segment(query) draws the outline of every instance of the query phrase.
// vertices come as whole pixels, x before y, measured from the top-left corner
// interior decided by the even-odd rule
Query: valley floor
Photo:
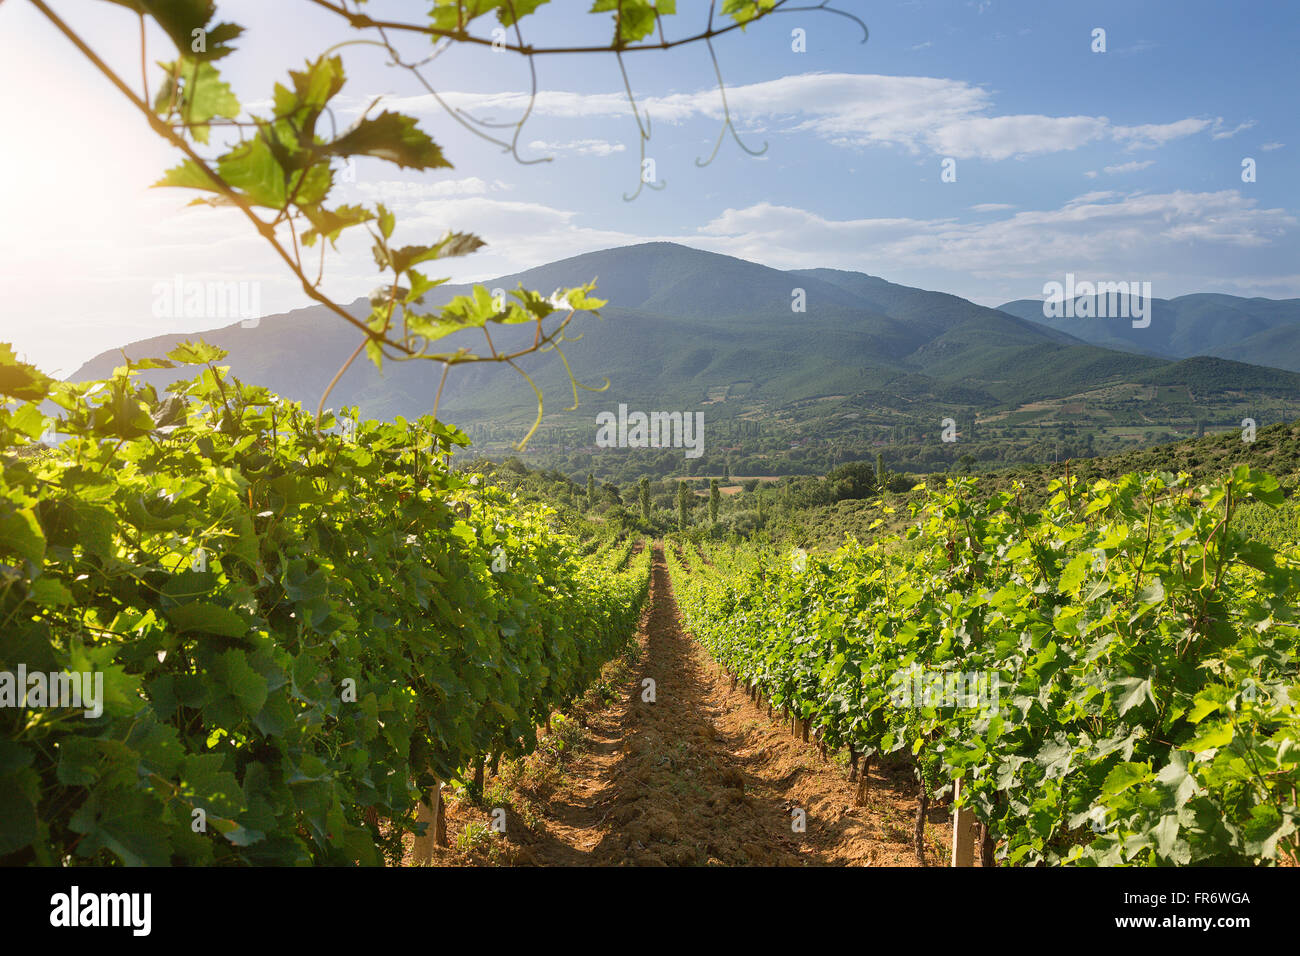
[[[843,757],[822,758],[816,746],[791,735],[790,724],[750,700],[683,629],[660,547],[656,543],[650,594],[634,650],[607,673],[605,697],[591,699],[566,721],[557,718],[537,753],[488,779],[483,799],[475,801],[462,791],[447,800],[448,849],[435,850],[435,865],[917,865],[912,839],[918,791],[909,773],[871,770],[865,806],[854,807],[855,788]],[[935,807],[926,825],[926,865],[944,865],[947,813]],[[494,808],[504,808],[504,834],[491,831]],[[645,701],[646,678],[654,681],[654,702]],[[800,833],[792,824],[802,809],[807,827]]]

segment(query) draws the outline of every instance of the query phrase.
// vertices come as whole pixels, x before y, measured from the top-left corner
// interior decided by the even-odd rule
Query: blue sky
[[[624,202],[638,176],[638,135],[612,55],[538,58],[540,93],[520,140],[523,156],[553,156],[550,163],[524,166],[458,127],[405,73],[386,68],[376,47],[348,47],[340,123],[347,124],[374,95],[419,118],[457,167],[417,178],[375,161],[358,161],[355,183],[338,186],[338,200],[384,200],[399,211],[399,239],[416,243],[451,227],[479,232],[490,246],[447,269],[455,280],[493,277],[590,250],[654,239],[673,240],[786,268],[832,266],[955,293],[988,304],[1041,295],[1044,283],[1074,272],[1081,278],[1149,280],[1158,298],[1206,290],[1281,298],[1300,295],[1299,120],[1294,103],[1300,8],[1289,2],[1031,2],[944,0],[841,2],[870,26],[869,43],[849,20],[825,13],[789,12],[715,42],[739,135],[763,156],[749,157],[728,136],[711,166],[700,168],[719,131],[721,99],[705,47],[625,56],[634,91],[652,119],[647,151],[665,188]],[[187,196],[147,188],[175,158],[25,0],[0,4],[0,115],[15,136],[0,158],[0,298],[0,336],[49,370],[67,373],[95,352],[145,335],[208,328],[225,322],[155,318],[150,310],[154,285],[172,278],[257,281],[263,313],[298,307],[306,300],[273,256],[231,212],[182,208]],[[336,17],[298,0],[219,2],[222,15],[248,27],[237,54],[221,62],[246,106],[264,99],[283,71],[345,36]],[[447,51],[425,73],[445,98],[485,120],[513,120],[527,101],[527,67],[520,57],[483,49]],[[55,7],[127,77],[139,76],[136,20],[111,5],[62,2]],[[610,21],[579,4],[558,0],[523,22],[528,40],[540,44],[607,40]],[[375,285],[367,244],[356,241],[326,263],[326,289],[348,300]],[[705,20],[703,0],[681,0],[669,35],[693,33]],[[417,20],[426,4],[376,2],[372,13]],[[416,36],[401,43],[412,58],[428,54],[427,42]],[[1091,51],[1095,28],[1106,30],[1106,53]],[[1241,181],[1245,157],[1256,161],[1256,182]],[[806,31],[806,52],[791,50],[795,29]],[[956,182],[940,180],[946,159],[955,161]],[[161,37],[150,37],[151,55],[166,53]]]

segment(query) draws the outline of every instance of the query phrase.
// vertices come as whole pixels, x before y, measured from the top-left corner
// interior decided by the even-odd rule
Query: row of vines
[[[46,864],[375,864],[400,856],[402,833],[422,831],[415,808],[436,780],[464,779],[487,758],[518,756],[536,747],[536,726],[577,698],[630,639],[648,586],[650,552],[583,558],[578,542],[554,530],[554,514],[447,469],[447,454],[465,436],[431,418],[383,423],[327,416],[320,425],[300,407],[228,376],[215,347],[186,343],[162,359],[128,363],[106,382],[55,383],[0,349],[0,679],[0,862]],[[36,683],[16,686],[19,673],[102,678],[100,709],[64,707]],[[167,366],[183,375],[161,395],[134,373]]]
[[[1193,488],[1185,475],[1132,475],[1087,486],[1071,477],[1051,484],[1051,501],[1037,511],[1022,507],[1022,489],[982,496],[974,479],[951,480],[912,506],[916,521],[904,537],[848,543],[833,554],[781,554],[757,547],[710,548],[709,560],[682,562],[666,548],[675,591],[692,632],[724,666],[814,727],[825,745],[913,767],[923,800],[951,797],[974,813],[1002,865],[1079,865],[1297,864],[1300,817],[1300,670],[1296,662],[1300,549],[1254,541],[1237,526],[1238,507],[1279,507],[1283,495],[1273,478],[1243,466],[1217,484]]]

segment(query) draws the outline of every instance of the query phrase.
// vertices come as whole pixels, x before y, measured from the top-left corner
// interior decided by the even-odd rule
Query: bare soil
[[[755,704],[684,630],[659,545],[655,546],[650,594],[634,646],[622,660],[611,663],[600,686],[567,718],[556,717],[537,754],[503,766],[476,801],[462,789],[446,799],[449,848],[436,850],[435,865],[842,865],[915,866],[914,824],[918,800],[917,785],[906,770],[871,769],[865,807],[854,807],[855,784],[843,755],[822,756],[816,744],[801,741],[779,715]],[[943,865],[947,812],[933,804],[926,827],[926,865]]]

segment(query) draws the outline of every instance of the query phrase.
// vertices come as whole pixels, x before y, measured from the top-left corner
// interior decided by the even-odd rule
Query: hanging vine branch
[[[360,342],[326,387],[318,408],[318,425],[329,394],[361,353],[373,362],[425,360],[442,365],[436,407],[451,366],[475,362],[508,364],[526,379],[538,397],[538,423],[543,412],[542,392],[516,361],[526,355],[556,351],[568,375],[576,406],[578,389],[603,390],[578,382],[560,346],[578,313],[596,313],[606,303],[594,297],[594,281],[547,296],[521,288],[510,293],[511,302],[496,301],[481,285],[434,311],[424,311],[423,296],[448,279],[428,277],[416,266],[471,254],[486,243],[471,233],[450,231],[434,241],[398,247],[391,243],[397,219],[385,205],[327,204],[340,167],[366,156],[420,172],[452,167],[437,144],[411,116],[378,108],[382,99],[375,98],[351,127],[339,134],[332,102],[347,82],[339,49],[371,46],[385,50],[388,65],[409,74],[455,122],[525,165],[549,161],[551,157],[523,158],[518,141],[536,105],[539,85],[535,56],[554,54],[614,53],[639,133],[642,171],[651,119],[636,102],[622,54],[646,50],[666,50],[703,41],[710,51],[723,100],[724,133],[728,130],[746,153],[758,155],[741,141],[732,122],[713,39],[783,11],[826,11],[859,19],[825,4],[796,8],[786,0],[726,0],[723,25],[715,22],[712,2],[706,29],[677,39],[667,38],[663,17],[677,12],[673,0],[595,0],[591,13],[613,13],[613,37],[609,45],[541,47],[527,42],[520,22],[548,0],[434,0],[426,21],[415,23],[373,18],[363,11],[366,0],[303,0],[339,17],[360,34],[337,43],[273,88],[268,115],[247,115],[216,63],[233,53],[243,27],[217,19],[216,0],[101,0],[124,8],[140,21],[139,92],[135,91],[46,0],[28,0],[141,115],[153,131],[180,152],[181,160],[154,185],[195,191],[195,203],[236,208],[297,279],[305,295],[362,333]],[[517,120],[498,123],[480,119],[446,101],[425,73],[425,68],[454,44],[489,47],[526,57],[530,76],[527,105]],[[367,229],[382,282],[370,299],[370,315],[359,319],[322,290],[326,243],[336,251],[339,236],[358,227]],[[497,350],[488,331],[491,324],[512,325],[533,323],[532,343],[512,351]],[[155,60],[160,75],[151,98],[147,42],[151,23],[176,47],[173,60]],[[441,352],[435,343],[455,332],[482,328],[489,346],[485,354],[464,346]],[[420,34],[430,39],[433,52],[422,58],[403,57],[389,33]],[[470,24],[491,12],[499,23],[489,37],[470,33]],[[234,141],[218,151],[209,145],[213,128],[234,133]],[[303,257],[319,243],[314,279]],[[658,191],[667,185],[641,176],[633,200],[647,184]],[[489,131],[513,129],[507,139]]]

